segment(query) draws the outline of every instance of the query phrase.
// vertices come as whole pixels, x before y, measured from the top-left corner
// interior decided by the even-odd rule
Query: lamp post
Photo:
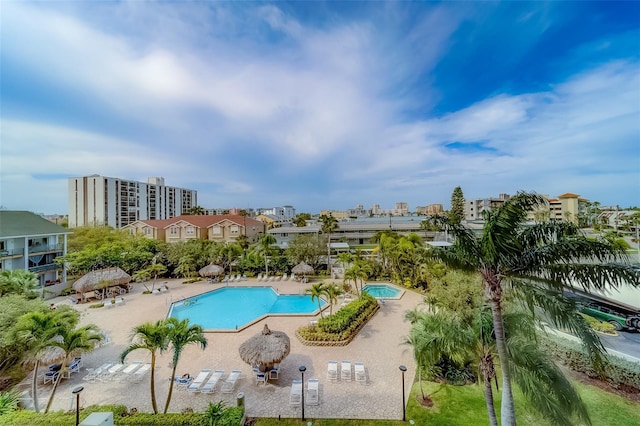
[[[305,413],[304,408],[305,410],[304,393],[304,372],[306,371],[306,367],[304,365],[299,367],[299,371],[301,372],[302,386],[301,407],[302,405],[302,421],[305,421]]]
[[[404,379],[405,373],[407,369],[405,365],[400,365],[399,368],[402,373],[402,409],[403,415],[402,420],[406,422],[406,417],[405,398],[405,384]]]
[[[84,388],[83,386],[78,386],[72,390],[72,394],[76,395],[76,420],[75,425],[78,426],[79,424],[79,414],[80,394]]]

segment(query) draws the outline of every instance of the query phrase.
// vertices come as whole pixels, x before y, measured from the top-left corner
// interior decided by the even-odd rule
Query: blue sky
[[[392,208],[395,202],[408,202],[411,211],[417,206],[441,202],[448,209],[453,188],[460,185],[468,200],[524,190],[555,196],[571,191],[603,205],[640,206],[640,2],[237,2],[6,2],[2,2],[1,27],[0,204],[6,208],[59,214],[67,212],[67,178],[93,174],[145,181],[148,176],[164,176],[168,185],[197,189],[199,204],[205,207],[264,207],[288,204],[313,214],[323,208],[344,209],[360,204]]]

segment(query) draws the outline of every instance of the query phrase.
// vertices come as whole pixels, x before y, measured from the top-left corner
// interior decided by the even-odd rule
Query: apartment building
[[[246,236],[249,242],[256,242],[260,234],[267,232],[265,224],[257,220],[244,216],[226,214],[228,215],[182,215],[174,218],[161,220],[138,220],[121,228],[133,234],[143,235],[148,238],[168,242],[183,242],[196,239],[223,242],[234,242],[241,236]]]
[[[258,208],[256,211],[257,215],[263,215],[273,217],[277,222],[282,223],[291,221],[295,218],[296,214],[296,209],[292,206],[285,205],[287,206],[281,206],[265,208]]]
[[[121,228],[138,220],[160,220],[172,218],[180,215],[187,210],[197,205],[197,191],[188,189],[166,186],[163,177],[150,177],[146,183],[96,175],[82,177],[69,178],[68,185],[69,227],[108,225],[117,228]]]
[[[416,207],[416,213],[419,215],[431,216],[436,215],[440,215],[444,213],[444,209],[442,204],[429,204],[431,205],[424,206],[420,206]]]
[[[501,194],[496,198],[485,198],[470,200],[465,201],[465,220],[469,221],[482,220],[484,210],[489,211],[500,206],[511,197],[507,194]]]
[[[28,270],[38,275],[41,286],[53,286],[60,282],[66,281],[66,271],[63,265],[55,264],[55,258],[66,254],[67,246],[67,236],[72,232],[36,214],[26,211],[0,211],[0,270]]]

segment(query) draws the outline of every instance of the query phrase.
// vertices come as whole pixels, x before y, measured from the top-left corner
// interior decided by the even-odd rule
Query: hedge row
[[[605,381],[615,388],[627,391],[637,392],[640,388],[640,364],[636,363],[614,356],[609,356],[605,362],[601,373],[593,369],[588,356],[584,351],[579,342],[575,342],[560,338],[552,340],[545,337],[540,337],[540,344],[555,358],[563,364],[575,371],[581,372],[592,378],[597,378]]]
[[[317,326],[312,325],[299,328],[296,333],[301,340],[312,342],[328,342],[326,343],[349,341],[370,318],[376,313],[379,308],[377,300],[366,294],[361,298],[350,303],[335,313],[320,320]],[[338,330],[333,332],[330,330]]]
[[[128,414],[127,407],[120,405],[113,406],[91,406],[81,411],[80,421],[87,417],[93,412],[114,412],[114,424],[132,426],[146,425],[153,426],[157,425],[176,426],[207,426],[211,424],[206,414],[202,413],[172,413],[162,414],[142,413]],[[0,416],[0,424],[4,425],[21,426],[66,426],[75,424],[75,412],[61,412],[39,413],[29,410],[21,410]],[[223,416],[217,421],[216,426],[241,426],[243,417],[242,407],[230,407],[225,409]]]
[[[612,335],[616,335],[615,325],[607,322],[602,322],[595,318],[585,314],[581,314],[581,315],[592,329],[598,332],[604,333]]]

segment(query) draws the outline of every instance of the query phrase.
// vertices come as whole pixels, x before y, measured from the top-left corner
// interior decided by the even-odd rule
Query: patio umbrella
[[[303,262],[302,262],[292,268],[292,272],[299,275],[306,275],[314,272],[313,268],[309,265]]]
[[[131,276],[121,269],[117,267],[109,268],[92,271],[84,275],[73,284],[73,289],[80,294],[98,289],[107,287],[127,284],[128,285],[131,280]]]
[[[223,273],[224,273],[224,268],[218,265],[214,264],[209,264],[199,270],[199,275],[202,276],[217,276]]]
[[[242,344],[239,349],[240,357],[247,363],[252,366],[259,366],[262,371],[270,371],[276,363],[280,363],[290,352],[290,339],[284,332],[278,331],[271,331],[266,323],[262,332],[250,338]]]

